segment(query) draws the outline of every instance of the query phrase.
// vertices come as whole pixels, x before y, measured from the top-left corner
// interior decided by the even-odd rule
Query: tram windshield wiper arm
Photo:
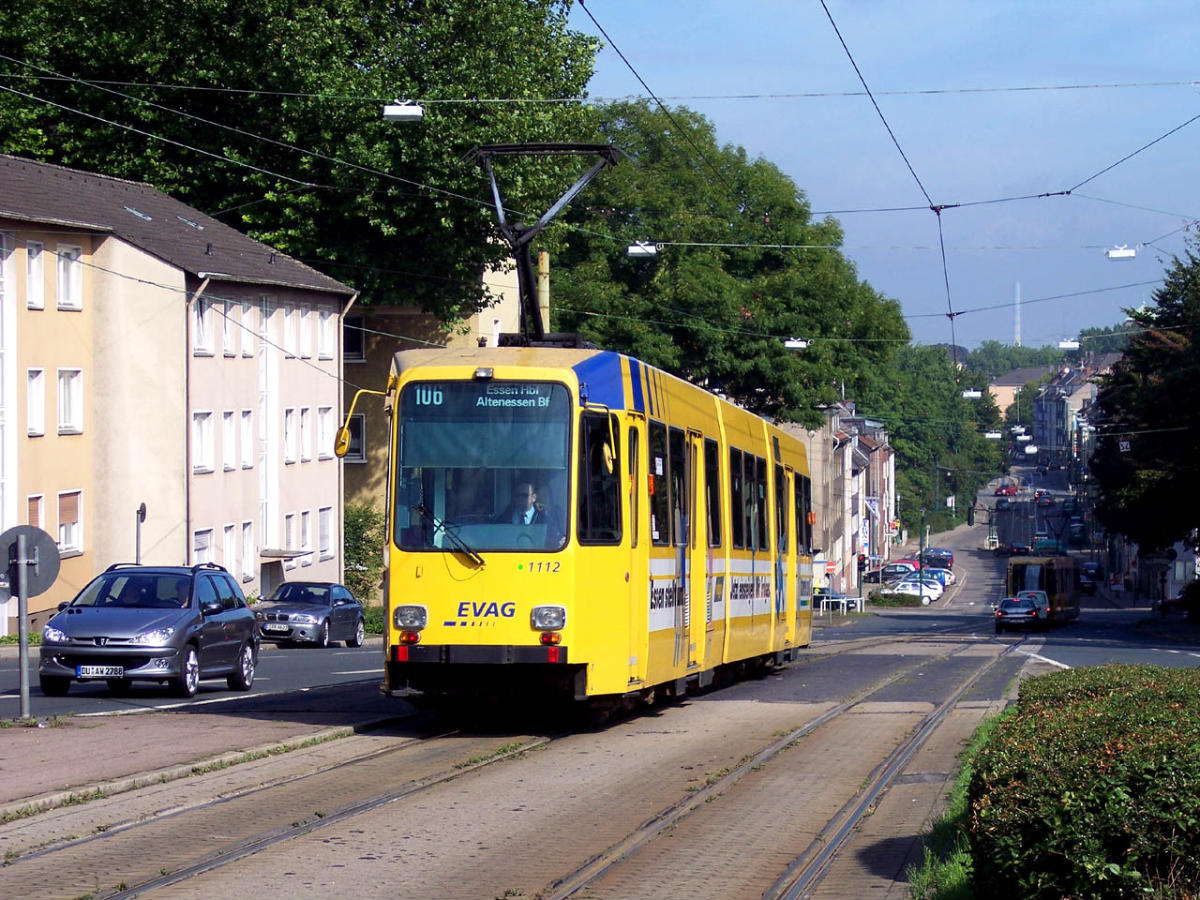
[[[438,518],[424,503],[420,501],[417,505],[410,507],[434,526],[435,532],[440,530],[453,547],[478,566],[485,566],[485,560],[452,530],[453,526]]]

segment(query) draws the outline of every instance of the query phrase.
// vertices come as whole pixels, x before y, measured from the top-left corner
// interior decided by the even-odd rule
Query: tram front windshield
[[[565,546],[570,422],[570,397],[565,386],[553,382],[478,381],[411,382],[400,394],[393,527],[395,544],[403,550],[457,552],[555,550]]]

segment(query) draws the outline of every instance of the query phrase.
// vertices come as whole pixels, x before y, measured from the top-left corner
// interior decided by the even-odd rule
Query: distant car
[[[995,489],[994,496],[1014,496],[1018,494],[1019,488],[1015,482],[1008,482]]]
[[[930,547],[925,549],[921,556],[924,566],[952,569],[954,565],[954,555],[950,549]]]
[[[365,639],[365,619],[363,606],[344,585],[330,582],[305,581],[284,583],[275,588],[270,597],[254,610],[265,640],[281,643],[303,642],[326,648],[336,641],[344,641],[348,647],[361,647]]]
[[[1009,549],[1009,554],[1012,556],[1026,556],[1030,555],[1030,545],[1018,543],[1013,543]]]
[[[951,569],[939,567],[925,567],[922,572],[927,576],[937,578],[944,587],[948,587],[956,583],[956,577],[954,573]]]
[[[1023,590],[1016,593],[1016,599],[1028,599],[1033,602],[1038,613],[1046,624],[1049,624],[1051,615],[1050,601],[1046,591],[1040,590]]]
[[[890,593],[902,594],[920,597],[923,604],[928,605],[941,597],[944,589],[934,579],[920,579],[912,577],[899,580],[890,584],[886,590]]]
[[[1032,599],[1025,597],[1009,597],[1001,600],[995,611],[995,632],[999,634],[1006,630],[1016,628],[1035,628],[1040,626],[1041,620],[1035,603]]]
[[[894,562],[884,566],[879,570],[881,582],[888,582],[896,580],[903,577],[916,570],[918,564],[914,561],[904,561],[902,562]]]
[[[1001,509],[1009,507],[1011,501],[1005,496],[1001,496],[996,500],[994,505],[995,509]]]
[[[47,696],[65,696],[72,681],[104,680],[112,694],[127,694],[134,679],[168,683],[179,697],[194,697],[201,679],[225,676],[230,690],[249,690],[253,683],[260,643],[258,626],[235,579],[223,568],[212,563],[189,567],[116,564],[91,580],[72,601],[63,603],[43,628],[39,668],[41,690]]]
[[[1054,500],[1049,490],[1042,488],[1035,489],[1034,500],[1036,505],[1052,505]]]

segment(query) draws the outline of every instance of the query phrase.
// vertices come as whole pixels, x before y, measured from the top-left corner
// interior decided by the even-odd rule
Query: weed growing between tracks
[[[962,765],[949,794],[946,811],[932,826],[925,840],[924,857],[920,865],[908,867],[907,875],[912,900],[971,900],[973,893],[971,885],[972,867],[968,847],[966,828],[968,813],[967,791],[973,772],[973,759],[980,749],[986,744],[1000,719],[1012,713],[1007,711],[983,722],[959,757]]]

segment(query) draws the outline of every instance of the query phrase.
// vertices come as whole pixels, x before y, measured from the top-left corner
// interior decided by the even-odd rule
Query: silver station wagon
[[[193,697],[202,678],[225,677],[231,690],[249,690],[253,682],[260,644],[259,628],[239,586],[224,568],[212,563],[186,567],[117,564],[96,577],[70,603],[64,603],[43,628],[39,670],[41,691],[50,697],[67,694],[72,681],[104,680],[112,693],[126,694],[134,680],[150,680],[169,685],[178,696]]]

